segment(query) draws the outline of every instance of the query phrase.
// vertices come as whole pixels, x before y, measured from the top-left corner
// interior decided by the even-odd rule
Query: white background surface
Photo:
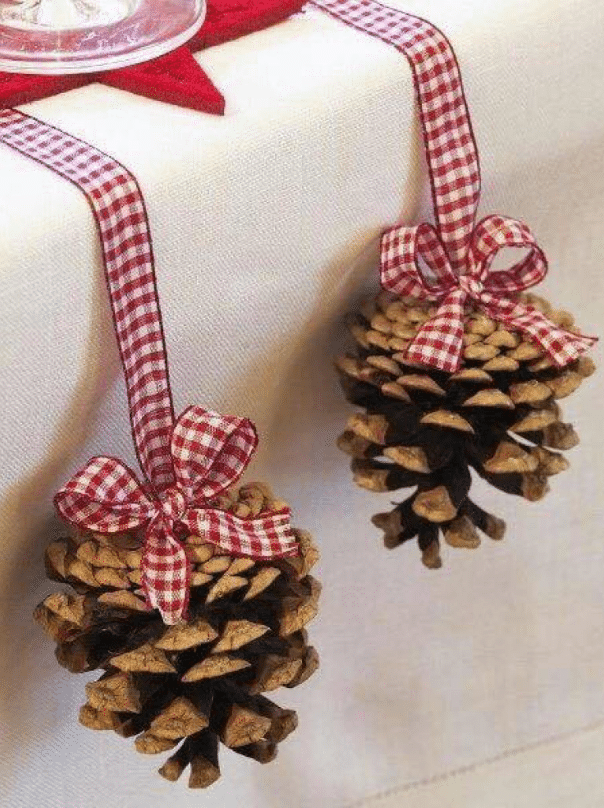
[[[564,405],[583,440],[571,455],[572,469],[553,481],[553,493],[536,505],[483,489],[478,500],[509,521],[508,539],[471,553],[448,551],[441,572],[425,571],[413,546],[386,553],[368,518],[389,500],[353,488],[345,459],[332,445],[350,410],[339,393],[330,363],[342,339],[341,313],[353,307],[372,272],[376,236],[399,217],[415,221],[422,214],[425,185],[409,69],[398,53],[313,11],[257,35],[204,52],[199,58],[229,99],[224,120],[171,107],[96,85],[28,106],[25,110],[91,141],[128,165],[141,181],[150,211],[177,407],[195,403],[253,417],[263,441],[251,477],[267,479],[294,506],[297,523],[312,530],[322,548],[323,609],[310,631],[324,659],[321,674],[277,700],[300,710],[300,728],[282,747],[276,763],[262,767],[224,751],[221,783],[202,795],[165,782],[153,772],[162,761],[138,755],[128,741],[79,727],[76,718],[87,676],[74,677],[56,666],[51,643],[31,621],[31,609],[53,587],[44,580],[41,554],[54,529],[51,496],[92,453],[104,452],[133,461],[123,391],[93,226],[84,198],[64,181],[4,148],[0,149],[1,363],[1,603],[0,804],[18,808],[154,808],[169,800],[187,806],[292,808],[368,806],[590,808],[604,801],[601,731],[575,732],[603,719],[602,526],[601,373]],[[396,0],[404,9],[430,18],[449,33],[458,50],[482,157],[484,185],[482,213],[504,212],[529,222],[550,257],[552,270],[543,289],[553,300],[576,312],[587,332],[602,330],[602,250],[604,243],[604,6],[597,0],[502,0],[499,4],[465,0]],[[416,789],[405,786],[567,733],[572,737]]]

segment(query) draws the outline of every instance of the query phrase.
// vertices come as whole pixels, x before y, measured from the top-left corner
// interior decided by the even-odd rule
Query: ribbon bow
[[[174,624],[185,616],[188,599],[189,564],[180,537],[184,532],[200,535],[230,554],[266,559],[296,555],[297,543],[291,530],[289,509],[245,520],[208,504],[237,481],[246,468],[256,448],[258,440],[254,425],[246,419],[209,412],[199,407],[190,407],[176,421],[171,438],[171,453],[176,484],[158,493],[141,485],[133,472],[118,460],[108,457],[95,457],[57,493],[55,503],[62,516],[79,527],[104,533],[117,533],[138,528],[145,528],[144,552],[141,566],[143,587],[150,607],[159,609],[166,624]]]
[[[536,309],[522,304],[508,297],[539,283],[547,273],[547,260],[530,229],[523,222],[493,214],[479,222],[471,233],[464,275],[455,275],[441,236],[431,224],[424,223],[414,227],[396,226],[383,234],[381,252],[381,282],[383,287],[399,295],[437,301],[440,305],[435,315],[423,325],[407,349],[406,357],[410,362],[434,367],[449,372],[457,371],[461,363],[463,344],[465,304],[470,301],[492,318],[526,334],[543,348],[556,366],[564,366],[592,346],[596,338],[574,334],[555,325]],[[507,247],[528,249],[527,255],[507,270],[490,271],[498,251]],[[420,264],[421,258],[434,277],[428,281]]]

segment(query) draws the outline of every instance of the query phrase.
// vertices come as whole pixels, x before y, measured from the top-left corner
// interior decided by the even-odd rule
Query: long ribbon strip
[[[170,451],[170,437],[175,420],[169,382],[165,345],[155,279],[154,262],[145,204],[137,180],[127,169],[99,150],[53,127],[15,110],[0,110],[0,140],[22,154],[48,167],[77,186],[86,196],[97,223],[103,254],[106,278],[120,353],[124,368],[133,436],[138,458],[144,474],[155,490],[161,491],[175,483]]]
[[[439,231],[454,271],[460,273],[464,267],[471,235],[475,223],[481,188],[479,159],[457,59],[446,37],[428,21],[402,11],[390,8],[374,0],[309,0],[315,6],[348,25],[391,45],[404,54],[411,66],[418,103],[433,198],[434,209]]]

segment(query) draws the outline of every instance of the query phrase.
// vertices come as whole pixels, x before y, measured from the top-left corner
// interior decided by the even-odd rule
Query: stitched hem
[[[377,804],[383,800],[398,796],[461,776],[528,752],[569,740],[604,728],[604,717],[597,721],[583,727],[510,749],[488,758],[454,769],[422,779],[406,783],[377,793],[346,805],[345,808],[367,808]]]

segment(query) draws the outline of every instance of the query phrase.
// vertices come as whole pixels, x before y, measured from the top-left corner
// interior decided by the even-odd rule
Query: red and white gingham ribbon
[[[407,350],[408,361],[449,371],[457,370],[461,361],[464,309],[468,300],[486,311],[491,317],[525,333],[541,345],[556,365],[563,366],[593,345],[595,338],[575,335],[554,325],[538,311],[515,302],[509,296],[538,283],[547,273],[547,261],[529,228],[521,222],[501,216],[488,216],[475,227],[481,184],[479,159],[459,67],[453,48],[444,34],[426,20],[383,5],[375,0],[311,0],[311,4],[352,26],[393,46],[405,55],[411,66],[418,103],[431,186],[436,226],[424,224],[414,227],[399,225],[386,231],[382,237],[381,260],[381,278],[383,287],[400,295],[406,294],[439,301],[440,305],[434,317],[424,325]],[[528,255],[509,270],[489,274],[494,255],[504,247],[528,248]],[[434,279],[426,280],[418,263],[421,257],[434,275]]]
[[[445,35],[426,20],[399,10],[390,8],[374,0],[311,0],[311,4],[349,25],[394,47],[406,57],[412,70],[430,176],[435,214],[439,231],[454,271],[459,272],[464,266],[469,236],[473,228],[480,195],[480,174],[478,153],[473,135],[470,117],[465,99],[460,69],[454,52]]]
[[[138,482],[133,472],[117,459],[106,457],[95,457],[59,491],[55,498],[58,510],[68,521],[92,531],[114,533],[145,527],[145,552],[141,566],[143,585],[153,606],[161,611],[166,623],[175,623],[186,610],[188,589],[171,585],[187,568],[187,558],[179,537],[184,533],[202,536],[228,553],[266,559],[296,552],[296,543],[289,526],[290,509],[253,518],[243,519],[212,506],[211,502],[236,482],[246,468],[257,445],[257,435],[253,424],[247,419],[224,416],[192,406],[177,421],[172,433],[171,448],[176,484],[158,494],[148,490]]]
[[[556,365],[564,366],[593,345],[594,338],[573,334],[555,325],[534,308],[524,305],[508,297],[540,283],[547,271],[547,260],[529,228],[518,220],[490,215],[478,223],[472,234],[465,273],[461,275],[454,274],[445,248],[435,228],[426,223],[413,227],[396,226],[382,236],[382,286],[400,296],[406,295],[440,302],[436,315],[423,325],[406,351],[406,357],[412,363],[429,365],[448,372],[456,372],[462,361],[465,307],[468,300],[490,317],[526,334],[544,350]],[[529,253],[509,269],[491,272],[491,266],[498,252],[506,248],[527,248]],[[433,280],[427,280],[420,265],[421,258],[431,271]]]
[[[188,596],[188,564],[178,533],[184,529],[193,530],[228,552],[263,559],[295,555],[298,550],[287,510],[244,521],[207,505],[207,501],[240,477],[256,447],[256,433],[250,421],[205,412],[199,408],[189,409],[175,422],[146,206],[135,177],[115,160],[89,144],[18,111],[0,109],[0,142],[49,168],[76,185],[86,196],[97,222],[116,334],[125,377],[134,444],[147,484],[143,487],[121,462],[110,458],[95,458],[58,493],[56,503],[62,515],[76,524],[110,533],[145,526],[146,532],[143,561],[143,583],[149,606],[159,608],[165,623],[175,623],[185,615]]]

